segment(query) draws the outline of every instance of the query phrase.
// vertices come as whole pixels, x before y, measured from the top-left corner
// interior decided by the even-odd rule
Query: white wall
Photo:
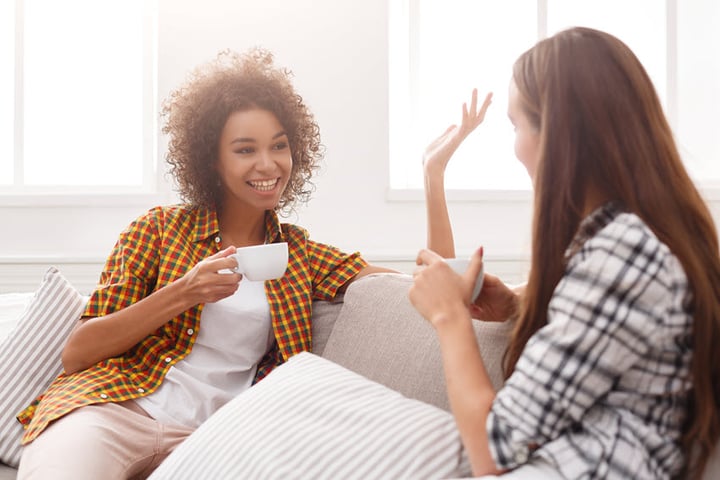
[[[359,250],[371,261],[410,271],[417,250],[425,245],[424,206],[420,195],[388,199],[388,103],[387,0],[273,0],[261,1],[204,0],[159,0],[158,97],[163,98],[184,79],[187,72],[197,64],[208,60],[223,48],[242,50],[258,44],[275,51],[278,63],[294,70],[296,87],[317,116],[326,149],[325,165],[316,179],[317,190],[308,206],[300,208],[289,220],[307,227],[314,238],[349,251]],[[132,219],[154,204],[168,202],[172,197],[169,184],[160,185],[164,195],[110,200],[52,198],[0,203],[0,220],[3,226],[0,238],[0,291],[32,291],[49,264],[59,265],[79,288],[89,291],[120,230]],[[482,243],[485,247],[488,271],[502,274],[510,281],[518,281],[525,271],[531,209],[528,197],[501,202],[475,197],[469,201],[451,203],[459,254],[467,253]]]

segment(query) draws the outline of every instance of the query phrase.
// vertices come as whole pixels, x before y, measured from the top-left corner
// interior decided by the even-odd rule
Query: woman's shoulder
[[[654,251],[659,248],[665,253],[670,253],[669,249],[661,242],[650,227],[637,214],[623,210],[610,203],[599,208],[589,215],[581,222],[574,240],[570,247],[570,252],[579,253],[581,257],[591,251],[598,250],[619,253],[623,252],[627,249],[635,250],[639,248],[648,248]]]
[[[127,225],[124,231],[124,235],[144,235],[169,230],[186,229],[199,224],[203,223],[203,210],[189,205],[179,204],[172,205],[161,205],[150,208],[139,215]]]
[[[603,269],[608,270],[627,271],[631,266],[652,276],[657,274],[671,284],[684,283],[685,279],[684,269],[678,259],[667,245],[663,242],[643,219],[635,213],[629,212],[619,212],[613,218],[586,241],[575,261],[580,261],[592,259],[603,265]]]
[[[179,221],[195,221],[199,215],[203,215],[203,209],[198,207],[186,204],[170,204],[168,205],[160,205],[150,208],[138,216],[136,221],[146,223],[148,222],[161,224]]]
[[[639,250],[652,252],[655,255],[667,256],[672,254],[668,246],[663,243],[657,236],[653,230],[637,214],[630,212],[620,212],[592,238],[598,244],[608,244],[615,245],[616,248],[623,248],[635,251]]]
[[[303,227],[293,224],[282,224],[283,237],[288,243],[290,250],[295,253],[303,252],[307,255],[325,258],[339,258],[348,255],[334,245],[318,241],[311,238],[309,232]]]

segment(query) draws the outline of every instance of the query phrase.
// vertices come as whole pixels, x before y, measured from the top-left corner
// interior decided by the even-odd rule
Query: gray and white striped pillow
[[[470,470],[453,418],[448,412],[420,401],[411,399],[314,354],[305,352],[294,356],[260,382],[224,406],[202,425],[165,460],[150,478],[154,480],[171,479],[175,480],[205,478],[225,479],[246,478],[279,479],[435,479],[468,475]]]
[[[44,276],[41,284],[15,326],[0,344],[0,461],[11,466],[17,466],[20,460],[21,452],[20,440],[23,433],[22,427],[15,417],[24,408],[43,392],[62,370],[61,353],[67,337],[83,311],[87,298],[81,295],[63,276],[57,268],[51,266]]]

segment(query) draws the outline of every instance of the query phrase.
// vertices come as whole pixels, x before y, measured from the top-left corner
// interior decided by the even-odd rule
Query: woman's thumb
[[[483,268],[483,247],[478,248],[470,258],[470,262],[468,266],[464,275],[466,280],[472,285],[475,286],[478,276],[482,274]],[[474,301],[474,297],[471,301]]]

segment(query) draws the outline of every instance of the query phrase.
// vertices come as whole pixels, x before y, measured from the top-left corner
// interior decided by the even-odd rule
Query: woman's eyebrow
[[[231,144],[236,143],[255,142],[256,142],[256,140],[252,138],[248,137],[240,137],[234,139],[230,142]]]

